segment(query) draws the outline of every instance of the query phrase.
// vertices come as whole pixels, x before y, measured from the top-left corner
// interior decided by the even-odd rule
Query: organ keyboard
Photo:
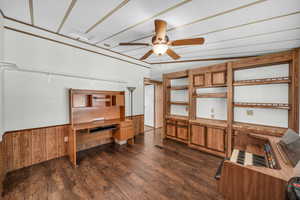
[[[240,150],[236,149],[234,149],[231,156],[230,161],[233,162],[243,165],[251,165],[258,166],[267,167],[266,161],[264,156],[262,156],[254,154]]]

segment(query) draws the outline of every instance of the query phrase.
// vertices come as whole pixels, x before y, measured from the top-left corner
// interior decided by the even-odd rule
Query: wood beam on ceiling
[[[127,4],[130,0],[123,0],[118,6],[113,9],[98,21],[88,29],[85,33],[89,33],[91,31],[104,21],[111,16],[116,12]]]
[[[31,20],[31,24],[34,25],[34,13],[33,4],[33,0],[28,0],[29,6],[30,16]]]
[[[59,27],[57,31],[58,34],[61,30],[66,21],[75,5],[77,1],[78,0],[72,0],[63,18],[62,22],[61,22]]]
[[[28,35],[42,39],[43,39],[54,42],[68,46],[82,50],[90,52],[104,56],[115,59],[121,61],[122,61],[139,66],[150,69],[150,67],[140,64],[123,59],[116,57],[112,56],[102,53],[85,48],[80,47],[75,45],[64,42],[63,42],[46,37],[38,35],[28,32],[16,29],[11,27],[5,26],[4,27],[5,29],[17,32]]]
[[[216,51],[220,50],[224,50],[240,48],[247,47],[263,45],[278,43],[288,42],[293,41],[300,41],[300,38],[297,38],[288,40],[273,41],[261,43],[250,44],[237,46],[233,46],[220,48],[208,49],[188,52],[182,53],[179,54],[185,54],[183,55],[190,54],[191,54],[199,52]]]
[[[18,19],[11,18],[4,15],[4,17],[7,21],[8,20],[18,23],[35,28],[46,32],[50,33],[66,38],[80,43],[89,45],[93,47],[95,47],[99,49],[105,50],[119,55],[132,59],[146,64],[150,64],[148,62],[144,61],[142,61],[133,57],[129,56],[125,54],[122,54],[118,52],[105,48],[98,46],[94,44],[90,43],[80,40],[75,39],[69,36],[58,33],[41,27],[29,24],[25,22],[17,20]]]
[[[209,61],[226,60],[230,60],[241,59],[253,57],[255,57],[258,55],[255,55],[251,56],[242,56],[232,57],[228,57],[212,58],[200,59],[186,60],[174,61],[162,62],[158,62],[148,63],[153,65],[158,64],[169,64],[180,63],[197,62]]]
[[[124,29],[110,36],[109,36],[102,40],[97,42],[96,44],[103,42],[116,36],[127,31],[136,27],[151,20],[156,18],[157,17],[173,10],[192,1],[193,0],[184,0],[184,1],[179,3],[160,12],[150,17],[139,22]]]
[[[201,22],[215,18],[226,14],[252,6],[266,1],[267,0],[260,0],[252,3],[241,6],[236,8],[230,9],[226,11],[218,13],[214,15],[208,16],[203,18],[197,19],[191,22],[181,25],[168,29],[167,28],[167,32],[176,30],[177,29],[188,26]],[[152,37],[152,33],[148,35],[131,41],[129,42],[134,42],[151,37]]]

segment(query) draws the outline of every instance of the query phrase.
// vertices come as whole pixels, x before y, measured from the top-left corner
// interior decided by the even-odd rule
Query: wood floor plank
[[[18,170],[10,173],[6,176],[3,197],[4,200],[33,199],[64,200],[62,199],[79,200],[84,199],[123,200],[170,200],[194,199],[209,200],[224,200],[217,192],[217,186],[213,176],[221,160],[220,158],[189,149],[185,145],[170,141],[166,141],[163,148],[159,148],[155,147],[155,130],[137,136],[135,145],[120,146],[112,144],[108,144],[78,153],[79,167],[73,168],[66,157],[56,159]]]

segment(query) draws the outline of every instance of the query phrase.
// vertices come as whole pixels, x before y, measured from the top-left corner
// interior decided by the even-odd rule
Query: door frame
[[[148,85],[153,85],[154,87],[154,117],[153,115],[154,119],[154,127],[152,128],[161,128],[159,127],[158,127],[157,123],[156,114],[155,115],[156,111],[156,110],[158,106],[156,104],[156,98],[158,97],[159,93],[157,91],[157,87],[160,86],[162,87],[162,81],[153,80],[149,78],[144,78],[144,89],[143,87],[144,93],[144,115],[145,113],[145,86]]]

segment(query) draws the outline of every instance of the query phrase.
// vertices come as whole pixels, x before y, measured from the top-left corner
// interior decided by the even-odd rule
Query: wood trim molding
[[[28,35],[42,39],[43,39],[54,42],[64,45],[79,49],[93,53],[97,54],[111,58],[121,61],[125,62],[139,66],[149,69],[151,68],[143,65],[133,62],[119,58],[102,53],[85,48],[80,47],[75,45],[69,44],[65,42],[63,42],[49,38],[42,36],[38,35],[23,31],[13,28],[6,26],[4,26],[5,29],[17,32]]]
[[[181,63],[198,62],[210,61],[227,60],[243,59],[248,58],[255,57],[258,55],[255,55],[251,56],[245,56],[229,57],[212,58],[200,59],[186,60],[174,61],[160,62],[148,63],[153,65],[160,64],[168,64]]]
[[[193,0],[183,0],[183,1],[175,5],[152,16],[139,22],[124,29],[114,34],[109,36],[102,40],[97,42],[97,44],[112,38],[116,36],[133,28],[137,26],[147,22],[155,18],[168,12],[178,8],[179,7],[183,5],[192,1]],[[117,45],[112,48],[119,46]]]
[[[101,49],[106,51],[120,55],[146,64],[151,64],[145,61],[142,61],[138,59],[121,53],[105,48],[83,41],[75,39],[66,35],[61,34],[56,32],[51,31],[44,28],[29,24],[25,22],[20,21],[16,19],[11,18],[4,15],[4,19],[8,20],[21,24],[35,28],[52,34],[78,42],[84,44]],[[150,67],[140,64],[125,60],[105,54],[100,53],[102,55],[116,59],[117,59],[137,65],[150,69]],[[14,30],[19,31],[23,32],[21,30],[16,29]],[[67,43],[66,43],[68,45],[72,45]],[[79,47],[77,48],[81,48],[83,47]],[[44,36],[39,36],[41,37],[43,37]],[[35,35],[37,36],[38,36],[40,35]],[[34,35],[36,34],[32,34]],[[44,38],[46,38],[45,36]]]
[[[33,4],[33,0],[28,0],[29,6],[30,16],[31,20],[31,24],[34,25],[34,13]]]
[[[269,54],[261,56],[257,56],[256,58],[249,58],[232,62],[232,66],[233,70],[235,70],[243,68],[247,68],[256,66],[257,67],[265,65],[270,65],[280,63],[289,62],[293,59],[292,55],[294,50],[290,50],[292,51],[288,51],[282,52]]]
[[[75,5],[77,2],[77,0],[72,0],[63,18],[61,23],[60,24],[59,28],[58,28],[57,32],[58,34],[61,30],[66,21]]]
[[[127,4],[130,0],[123,0],[120,4],[109,12],[103,17],[99,20],[86,31],[85,33],[89,33],[91,31],[101,23],[111,16],[116,12]]]

